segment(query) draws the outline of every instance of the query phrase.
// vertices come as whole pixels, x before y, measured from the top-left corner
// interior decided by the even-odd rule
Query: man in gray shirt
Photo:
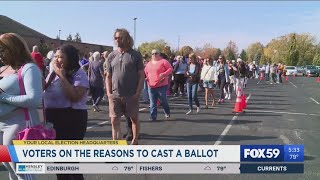
[[[116,50],[110,53],[107,59],[107,66],[106,85],[107,93],[109,100],[109,116],[111,117],[112,129],[112,136],[114,141],[120,139],[120,135],[121,131],[120,126],[120,121],[122,114],[130,118],[132,122],[132,128],[133,138],[131,144],[138,144],[138,137],[139,127],[138,123],[139,101],[140,94],[142,90],[145,77],[144,74],[144,68],[143,61],[142,57],[140,53],[132,49],[133,44],[133,40],[129,33],[126,29],[116,29],[114,36],[115,45],[118,46]]]

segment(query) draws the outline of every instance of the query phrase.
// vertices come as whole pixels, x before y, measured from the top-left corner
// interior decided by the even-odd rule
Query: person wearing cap
[[[224,57],[220,55],[218,61],[219,61],[218,66],[218,85],[220,89],[220,97],[218,101],[219,105],[220,104],[224,102],[224,89],[227,83],[229,83],[229,70],[228,66],[225,62],[225,61]]]
[[[171,65],[167,60],[163,59],[160,55],[160,51],[156,49],[152,50],[152,58],[147,64],[144,70],[146,76],[146,80],[149,87],[148,89],[150,101],[150,120],[154,121],[157,120],[157,100],[159,99],[165,113],[165,117],[168,118],[170,117],[170,108],[167,100],[166,93],[168,87],[169,79],[168,79],[170,74],[172,73],[173,69]]]

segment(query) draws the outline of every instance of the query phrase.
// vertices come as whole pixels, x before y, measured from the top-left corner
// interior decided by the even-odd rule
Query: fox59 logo
[[[284,149],[282,145],[241,145],[241,161],[252,162],[283,162],[284,158]]]

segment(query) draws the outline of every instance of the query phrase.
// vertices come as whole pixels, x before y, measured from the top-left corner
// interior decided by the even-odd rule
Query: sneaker
[[[192,113],[192,110],[190,110],[185,114],[188,115]]]
[[[165,114],[165,116],[167,119],[170,118],[170,114]]]
[[[157,120],[150,117],[149,120],[151,121],[155,121]]]
[[[228,100],[231,100],[231,94],[228,95]]]
[[[197,113],[201,112],[200,111],[200,107],[197,107]]]
[[[226,93],[225,98],[226,100],[228,97],[228,93]]]
[[[177,97],[178,95],[178,93],[175,93],[174,96]]]
[[[96,106],[94,103],[93,108],[95,112],[99,112],[101,110],[97,107],[99,106]]]
[[[220,103],[224,103],[224,99],[222,99],[221,98]]]

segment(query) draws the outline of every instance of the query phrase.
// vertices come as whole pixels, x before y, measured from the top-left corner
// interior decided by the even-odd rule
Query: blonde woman
[[[6,109],[2,106],[10,105],[13,109],[0,116],[0,145],[12,145],[12,140],[15,140],[18,132],[23,130],[26,126],[25,117],[23,109],[27,108],[30,117],[30,127],[40,124],[40,118],[37,109],[41,105],[42,95],[42,83],[38,83],[42,81],[42,76],[40,70],[33,60],[29,49],[23,38],[16,34],[12,33],[5,33],[0,36],[0,59],[8,68],[12,68],[15,72],[12,72],[3,77],[0,81],[0,110]],[[15,163],[2,162],[9,172],[9,180],[24,179],[33,179],[33,175],[27,174],[15,174]],[[17,71],[21,70],[21,76],[23,81],[23,85],[25,89],[25,94],[21,96]]]
[[[200,80],[200,65],[197,61],[196,55],[193,53],[192,52],[189,56],[189,60],[187,68],[185,75],[187,78],[187,92],[188,96],[189,110],[186,114],[188,115],[192,113],[193,111],[193,106],[192,101],[194,100],[195,103],[197,107],[197,113],[201,112],[200,111],[200,106],[197,94],[199,82]]]
[[[209,59],[205,59],[201,73],[200,79],[203,83],[203,87],[205,88],[205,108],[208,108],[208,102],[209,96],[210,94],[213,100],[212,105],[213,107],[215,103],[214,95],[214,91],[213,90],[216,85],[216,80],[217,82],[218,78],[216,70],[213,65],[213,59],[211,58]]]

